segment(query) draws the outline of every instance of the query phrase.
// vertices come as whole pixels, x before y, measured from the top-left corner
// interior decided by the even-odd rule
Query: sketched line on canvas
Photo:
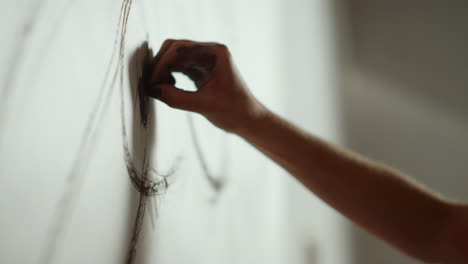
[[[59,239],[67,226],[69,221],[75,204],[81,189],[86,168],[92,157],[93,152],[91,151],[93,144],[97,137],[98,125],[101,121],[108,106],[112,95],[112,91],[111,86],[106,86],[109,79],[110,73],[117,49],[119,29],[121,25],[122,11],[125,5],[122,5],[116,32],[112,54],[109,60],[105,74],[100,86],[99,94],[95,101],[92,109],[88,117],[85,128],[81,137],[79,147],[67,176],[64,190],[57,206],[48,231],[45,245],[46,249],[41,252],[45,253],[41,257],[41,263],[50,263],[55,253]]]
[[[2,128],[0,131],[0,144],[2,143],[3,135],[6,125],[9,112],[10,102],[12,91],[15,86],[20,68],[24,63],[24,56],[26,53],[26,47],[31,41],[31,36],[36,30],[40,16],[47,0],[38,0],[33,7],[30,15],[22,27],[20,35],[9,57],[6,69],[7,69],[5,80],[3,81],[0,93],[0,127]],[[42,43],[42,47],[37,49],[41,51],[39,54],[39,58],[34,61],[35,64],[42,63],[49,49],[47,47],[54,38],[55,37],[59,27],[63,24],[62,21],[74,2],[74,0],[68,0],[59,14],[54,20],[49,23],[54,26],[49,27],[45,30],[47,37],[45,38],[47,42]],[[35,74],[42,68],[35,65],[28,68],[35,69]]]
[[[124,157],[127,171],[133,185],[140,195],[139,202],[136,214],[131,238],[125,263],[130,264],[134,263],[136,257],[138,244],[149,196],[153,196],[154,208],[155,216],[156,214],[156,203],[154,196],[165,192],[168,187],[168,183],[167,179],[175,169],[174,167],[168,174],[162,175],[155,174],[155,169],[150,168],[150,164],[151,156],[148,150],[148,138],[152,137],[148,128],[150,120],[148,117],[153,114],[151,110],[149,102],[149,98],[145,96],[144,88],[150,78],[152,55],[145,42],[142,47],[145,52],[142,62],[142,74],[138,82],[138,86],[133,99],[134,106],[140,105],[140,126],[145,133],[144,140],[142,171],[138,171],[132,158],[129,148],[126,124],[125,115],[125,107],[123,77],[124,62],[125,39],[122,38],[120,44],[120,51],[118,69],[120,80],[121,112],[121,117],[122,133]],[[125,36],[127,22],[132,1],[130,0],[124,16],[125,20],[123,24],[121,36]],[[160,179],[155,181],[156,177]],[[133,112],[135,114],[135,108]]]
[[[133,263],[136,253],[136,247],[144,216],[148,196],[164,193],[168,186],[167,178],[177,169],[174,166],[167,174],[160,174],[154,168],[150,168],[149,164],[150,158],[146,156],[146,148],[145,150],[143,168],[141,172],[136,169],[129,150],[125,124],[124,109],[123,86],[123,69],[125,54],[125,39],[132,0],[124,0],[121,7],[115,37],[113,50],[102,81],[99,92],[90,114],[80,141],[80,146],[68,174],[65,188],[57,207],[48,234],[46,244],[46,249],[41,257],[41,263],[50,263],[58,247],[58,242],[66,229],[79,196],[89,162],[92,158],[93,151],[92,150],[98,138],[99,126],[107,110],[113,94],[113,91],[119,76],[120,80],[122,107],[122,130],[124,157],[128,173],[132,183],[140,194],[140,201],[134,226],[132,239],[129,246],[129,256],[125,263]],[[152,181],[148,174],[160,175],[161,180],[157,181]],[[117,66],[111,77],[113,65]],[[154,200],[154,211],[156,215],[156,204]],[[177,164],[180,159],[176,160]]]
[[[56,208],[53,219],[48,231],[45,245],[46,249],[42,251],[41,263],[50,263],[56,251],[60,237],[64,233],[69,221],[83,184],[87,167],[92,159],[93,153],[92,149],[98,137],[99,126],[107,110],[113,94],[113,90],[117,77],[117,71],[115,72],[110,85],[108,84],[113,63],[115,60],[119,42],[120,28],[122,27],[124,11],[128,1],[123,1],[120,12],[116,33],[113,50],[108,63],[105,74],[100,86],[99,93],[95,101],[87,120],[85,128],[81,137],[79,147],[67,176],[65,186],[59,202]]]

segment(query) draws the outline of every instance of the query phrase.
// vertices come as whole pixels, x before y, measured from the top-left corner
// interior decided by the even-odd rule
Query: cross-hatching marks
[[[168,178],[174,173],[177,168],[173,167],[170,171],[164,174],[157,173],[155,169],[150,166],[152,138],[154,137],[153,124],[154,111],[153,104],[146,95],[145,88],[149,86],[151,81],[152,57],[152,53],[148,48],[145,42],[136,53],[134,57],[143,51],[144,55],[143,58],[137,58],[137,60],[142,66],[141,74],[135,91],[131,91],[134,95],[133,101],[134,130],[133,138],[134,140],[133,153],[138,155],[143,156],[142,169],[138,170],[129,148],[125,116],[125,109],[124,90],[121,82],[121,114],[122,132],[124,156],[128,174],[133,185],[139,193],[140,197],[127,256],[126,263],[130,264],[134,262],[136,255],[138,242],[149,197],[152,196],[154,205],[154,215],[156,215],[156,203],[154,196],[164,193],[168,187]],[[135,124],[142,133],[141,137],[143,148],[139,150],[136,145]],[[135,114],[139,115],[139,123],[135,122]],[[122,69],[120,73],[122,80],[123,73]],[[137,106],[139,111],[136,111]],[[180,161],[180,158],[175,161]]]

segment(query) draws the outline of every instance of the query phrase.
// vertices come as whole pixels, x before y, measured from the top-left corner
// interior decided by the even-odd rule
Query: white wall
[[[5,2],[0,15],[2,31],[10,36],[2,39],[1,74],[2,90],[7,89],[8,98],[2,93],[2,109],[5,113],[1,126],[0,209],[0,263],[37,263],[50,242],[50,229],[56,209],[65,192],[72,191],[79,193],[63,233],[58,239],[52,263],[123,263],[138,200],[127,175],[123,158],[120,116],[120,94],[118,85],[112,86],[112,96],[107,107],[99,101],[99,109],[103,109],[103,116],[92,131],[97,131],[82,159],[83,166],[67,184],[88,121],[99,93],[114,43],[121,3],[117,1],[37,1]],[[290,256],[288,226],[284,211],[285,205],[283,177],[269,161],[238,138],[227,135],[210,125],[202,117],[194,116],[195,123],[208,164],[215,174],[223,173],[228,181],[224,190],[217,196],[204,177],[193,148],[185,112],[172,110],[157,101],[154,155],[152,163],[160,171],[168,171],[177,155],[183,155],[183,160],[167,193],[158,198],[159,218],[152,229],[149,213],[146,218],[137,258],[140,263],[285,263]],[[128,77],[129,57],[146,38],[152,48],[157,51],[163,40],[169,37],[222,42],[229,46],[243,74],[255,93],[268,104],[278,109],[282,107],[277,91],[282,88],[271,76],[278,75],[277,17],[278,5],[271,1],[196,1],[134,1],[129,16],[125,50],[124,90],[129,91]],[[128,110],[126,124],[132,143],[132,118]],[[26,32],[22,28],[31,17],[36,17]],[[223,172],[221,160],[228,159],[228,169]],[[131,105],[130,95],[126,93],[126,105]]]
[[[0,43],[0,80],[1,86],[0,121],[0,263],[37,263],[53,244],[50,263],[121,263],[125,260],[139,194],[131,186],[126,170],[122,148],[119,83],[112,85],[110,80],[102,84],[112,54],[121,5],[118,1],[90,1],[25,0],[5,2],[0,15],[0,27],[5,36]],[[148,206],[137,255],[137,263],[284,263],[289,262],[344,263],[340,218],[307,192],[276,166],[237,137],[227,135],[209,124],[202,117],[194,116],[196,127],[210,170],[227,178],[227,185],[219,195],[214,192],[204,177],[193,147],[185,113],[171,109],[156,101],[152,154],[152,164],[159,171],[168,171],[179,154],[183,159],[166,194],[157,197],[158,218],[153,229]],[[163,40],[170,37],[223,42],[229,46],[239,68],[253,92],[272,109],[289,117],[303,126],[339,143],[333,87],[334,56],[327,1],[214,1],[163,1],[135,0],[131,6],[125,43],[123,76],[124,100],[127,107],[125,123],[134,158],[141,163],[141,149],[136,148],[138,140],[132,116],[129,88],[130,57],[146,39],[156,52]],[[111,94],[98,101],[102,87]],[[311,246],[321,253],[309,258]],[[112,75],[116,70],[117,64],[115,59],[110,66]],[[54,242],[52,234],[59,234]]]

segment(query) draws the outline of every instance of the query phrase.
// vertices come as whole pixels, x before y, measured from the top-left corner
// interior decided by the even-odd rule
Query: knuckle
[[[161,46],[161,49],[164,50],[168,48],[174,41],[173,39],[166,39]]]
[[[175,48],[179,47],[184,43],[181,41],[174,41],[173,45],[171,45]]]
[[[221,50],[228,50],[228,47],[224,44],[220,43],[216,43],[216,47]]]
[[[216,43],[216,49],[222,52],[228,52],[228,47],[224,44],[220,43]]]
[[[171,48],[176,51],[179,51],[182,47],[186,46],[186,43],[182,41],[176,41],[172,44]]]
[[[226,56],[224,57],[228,57],[230,56],[230,52],[228,47],[224,44],[217,44],[216,48],[216,52],[218,52],[220,54]]]
[[[173,39],[169,38],[165,40],[163,44],[165,44],[163,45],[169,44],[175,41],[175,39]]]

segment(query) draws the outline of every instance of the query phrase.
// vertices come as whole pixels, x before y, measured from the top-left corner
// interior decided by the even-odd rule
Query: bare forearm
[[[423,260],[447,263],[468,263],[468,207],[446,201],[413,182],[397,171],[366,159],[327,143],[297,128],[269,111],[254,98],[236,70],[229,51],[225,45],[210,42],[206,43],[170,39],[165,41],[152,62],[152,86],[144,88],[147,94],[160,100],[172,107],[202,114],[215,125],[225,130],[238,134],[277,162],[330,205],[369,231],[411,255]],[[171,71],[182,72],[191,78],[197,86],[197,92],[190,92],[175,88]]]
[[[407,178],[397,171],[362,158],[354,154],[327,143],[299,129],[272,113],[268,112],[250,121],[238,134],[263,152],[287,170],[306,186],[334,208],[348,217],[353,221],[411,255],[429,260],[438,257],[426,255],[432,252],[437,253],[430,249],[442,230],[450,212],[450,204]]]

